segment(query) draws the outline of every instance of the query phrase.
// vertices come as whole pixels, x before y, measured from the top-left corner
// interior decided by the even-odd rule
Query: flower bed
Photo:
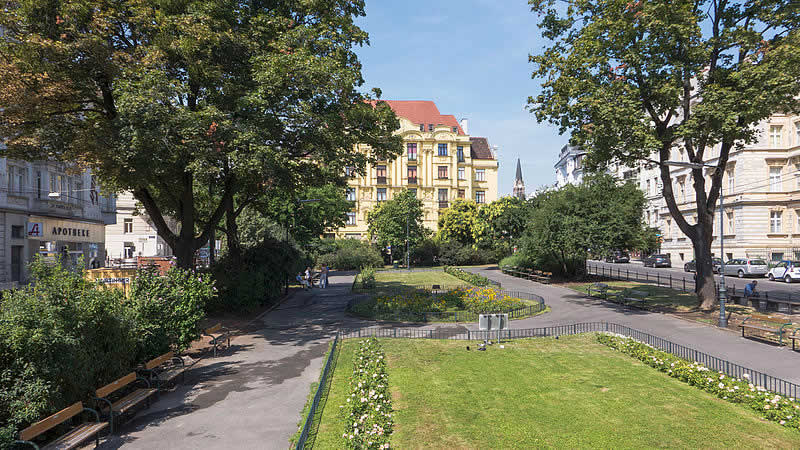
[[[471,284],[477,286],[487,286],[492,284],[488,278],[472,273],[462,270],[462,269],[450,266],[445,266],[444,269],[445,272]]]
[[[729,402],[746,404],[765,418],[794,429],[800,429],[800,402],[793,398],[787,398],[768,391],[764,388],[753,384],[746,373],[743,378],[733,378],[697,363],[688,361],[671,354],[656,349],[646,344],[624,336],[600,332],[597,336],[598,342],[636,358],[650,366],[656,368],[672,377],[693,385],[718,397]]]
[[[353,373],[349,383],[349,390],[350,394],[345,404],[340,407],[345,418],[346,427],[342,437],[344,444],[347,448],[361,449],[388,449],[393,426],[392,417],[392,407],[386,371],[385,355],[377,340],[373,337],[359,342],[359,347],[354,357]]]

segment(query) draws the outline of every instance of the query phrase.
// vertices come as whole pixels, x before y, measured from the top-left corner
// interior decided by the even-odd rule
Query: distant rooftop
[[[483,137],[470,137],[471,147],[471,156],[473,159],[494,160],[495,158],[493,153],[489,145],[487,138]]]
[[[423,124],[427,127],[429,124],[438,125],[445,125],[451,128],[456,127],[459,135],[466,135],[454,115],[442,115],[433,101],[423,100],[404,101],[398,100],[381,100],[389,105],[393,110],[397,116],[403,117],[415,124]]]

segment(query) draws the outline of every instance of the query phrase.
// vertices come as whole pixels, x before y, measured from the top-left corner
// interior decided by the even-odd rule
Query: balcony
[[[445,209],[449,207],[449,203],[450,202],[446,201],[439,200],[439,209]]]
[[[443,180],[447,180],[450,179],[446,176],[440,176],[436,179]]]
[[[415,153],[413,154],[408,154],[408,161],[417,161],[417,154]]]
[[[383,184],[383,185],[387,184],[387,177],[385,176],[377,176],[376,179],[377,177],[376,183],[379,184]]]
[[[408,184],[411,185],[417,185],[418,183],[418,178],[416,177],[408,177]]]

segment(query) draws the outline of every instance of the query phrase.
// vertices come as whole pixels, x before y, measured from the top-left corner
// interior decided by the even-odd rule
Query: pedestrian
[[[313,288],[313,274],[312,270],[310,266],[309,265],[306,269],[305,274],[305,279],[307,283],[309,288]]]
[[[304,277],[302,272],[298,272],[296,279],[303,289],[303,290],[307,290],[308,286],[308,284],[305,278]]]
[[[753,280],[752,282],[745,285],[744,294],[745,297],[758,297],[759,295],[756,291],[757,280]]]
[[[328,264],[323,264],[321,270],[320,283],[320,287],[323,288],[327,288],[328,286],[328,277],[329,269],[327,265]]]

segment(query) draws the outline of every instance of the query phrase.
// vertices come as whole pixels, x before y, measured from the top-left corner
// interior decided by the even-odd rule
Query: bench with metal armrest
[[[793,350],[797,350],[796,345],[799,340],[800,342],[800,328],[796,328],[798,329],[795,329],[793,334],[789,337],[792,341],[792,348]]]
[[[185,381],[185,373],[186,369],[184,360],[180,357],[174,355],[174,352],[168,352],[145,363],[139,371],[147,376],[149,382],[161,391],[165,385],[180,377]]]
[[[211,327],[203,330],[202,335],[206,336],[210,338],[209,344],[213,345],[213,354],[216,358],[217,349],[221,346],[223,342],[227,342],[227,347],[230,347],[230,342],[231,332],[218,323]]]
[[[587,288],[587,294],[592,297],[596,297],[606,299],[608,296],[608,291],[609,287],[608,284],[602,283],[594,283]]]
[[[141,403],[145,402],[149,408],[150,402],[150,397],[158,390],[151,387],[149,382],[143,377],[138,377],[134,371],[127,375],[107,385],[96,390],[94,401],[98,405],[98,409],[103,415],[108,414],[109,420],[110,432],[113,433],[115,418],[123,415]],[[137,383],[141,383],[144,387],[135,389],[115,401],[111,399],[117,392],[122,390],[127,387],[132,386]]]
[[[638,290],[624,290],[616,295],[615,301],[621,304],[628,306],[632,304],[645,305],[649,295],[647,292]]]
[[[40,421],[33,424],[19,433],[19,439],[15,444],[26,444],[38,450],[40,446],[32,441],[44,433],[61,424],[85,412],[91,413],[96,418],[94,422],[84,422],[42,448],[47,449],[71,449],[80,447],[86,441],[93,437],[95,441],[95,446],[99,445],[99,432],[107,427],[109,423],[101,422],[97,411],[83,406],[82,402],[78,402]]]
[[[745,337],[745,330],[750,330],[778,336],[779,344],[782,344],[783,338],[786,333],[786,328],[791,326],[792,323],[782,319],[771,316],[759,314],[750,314],[739,326],[742,330],[742,337]]]

